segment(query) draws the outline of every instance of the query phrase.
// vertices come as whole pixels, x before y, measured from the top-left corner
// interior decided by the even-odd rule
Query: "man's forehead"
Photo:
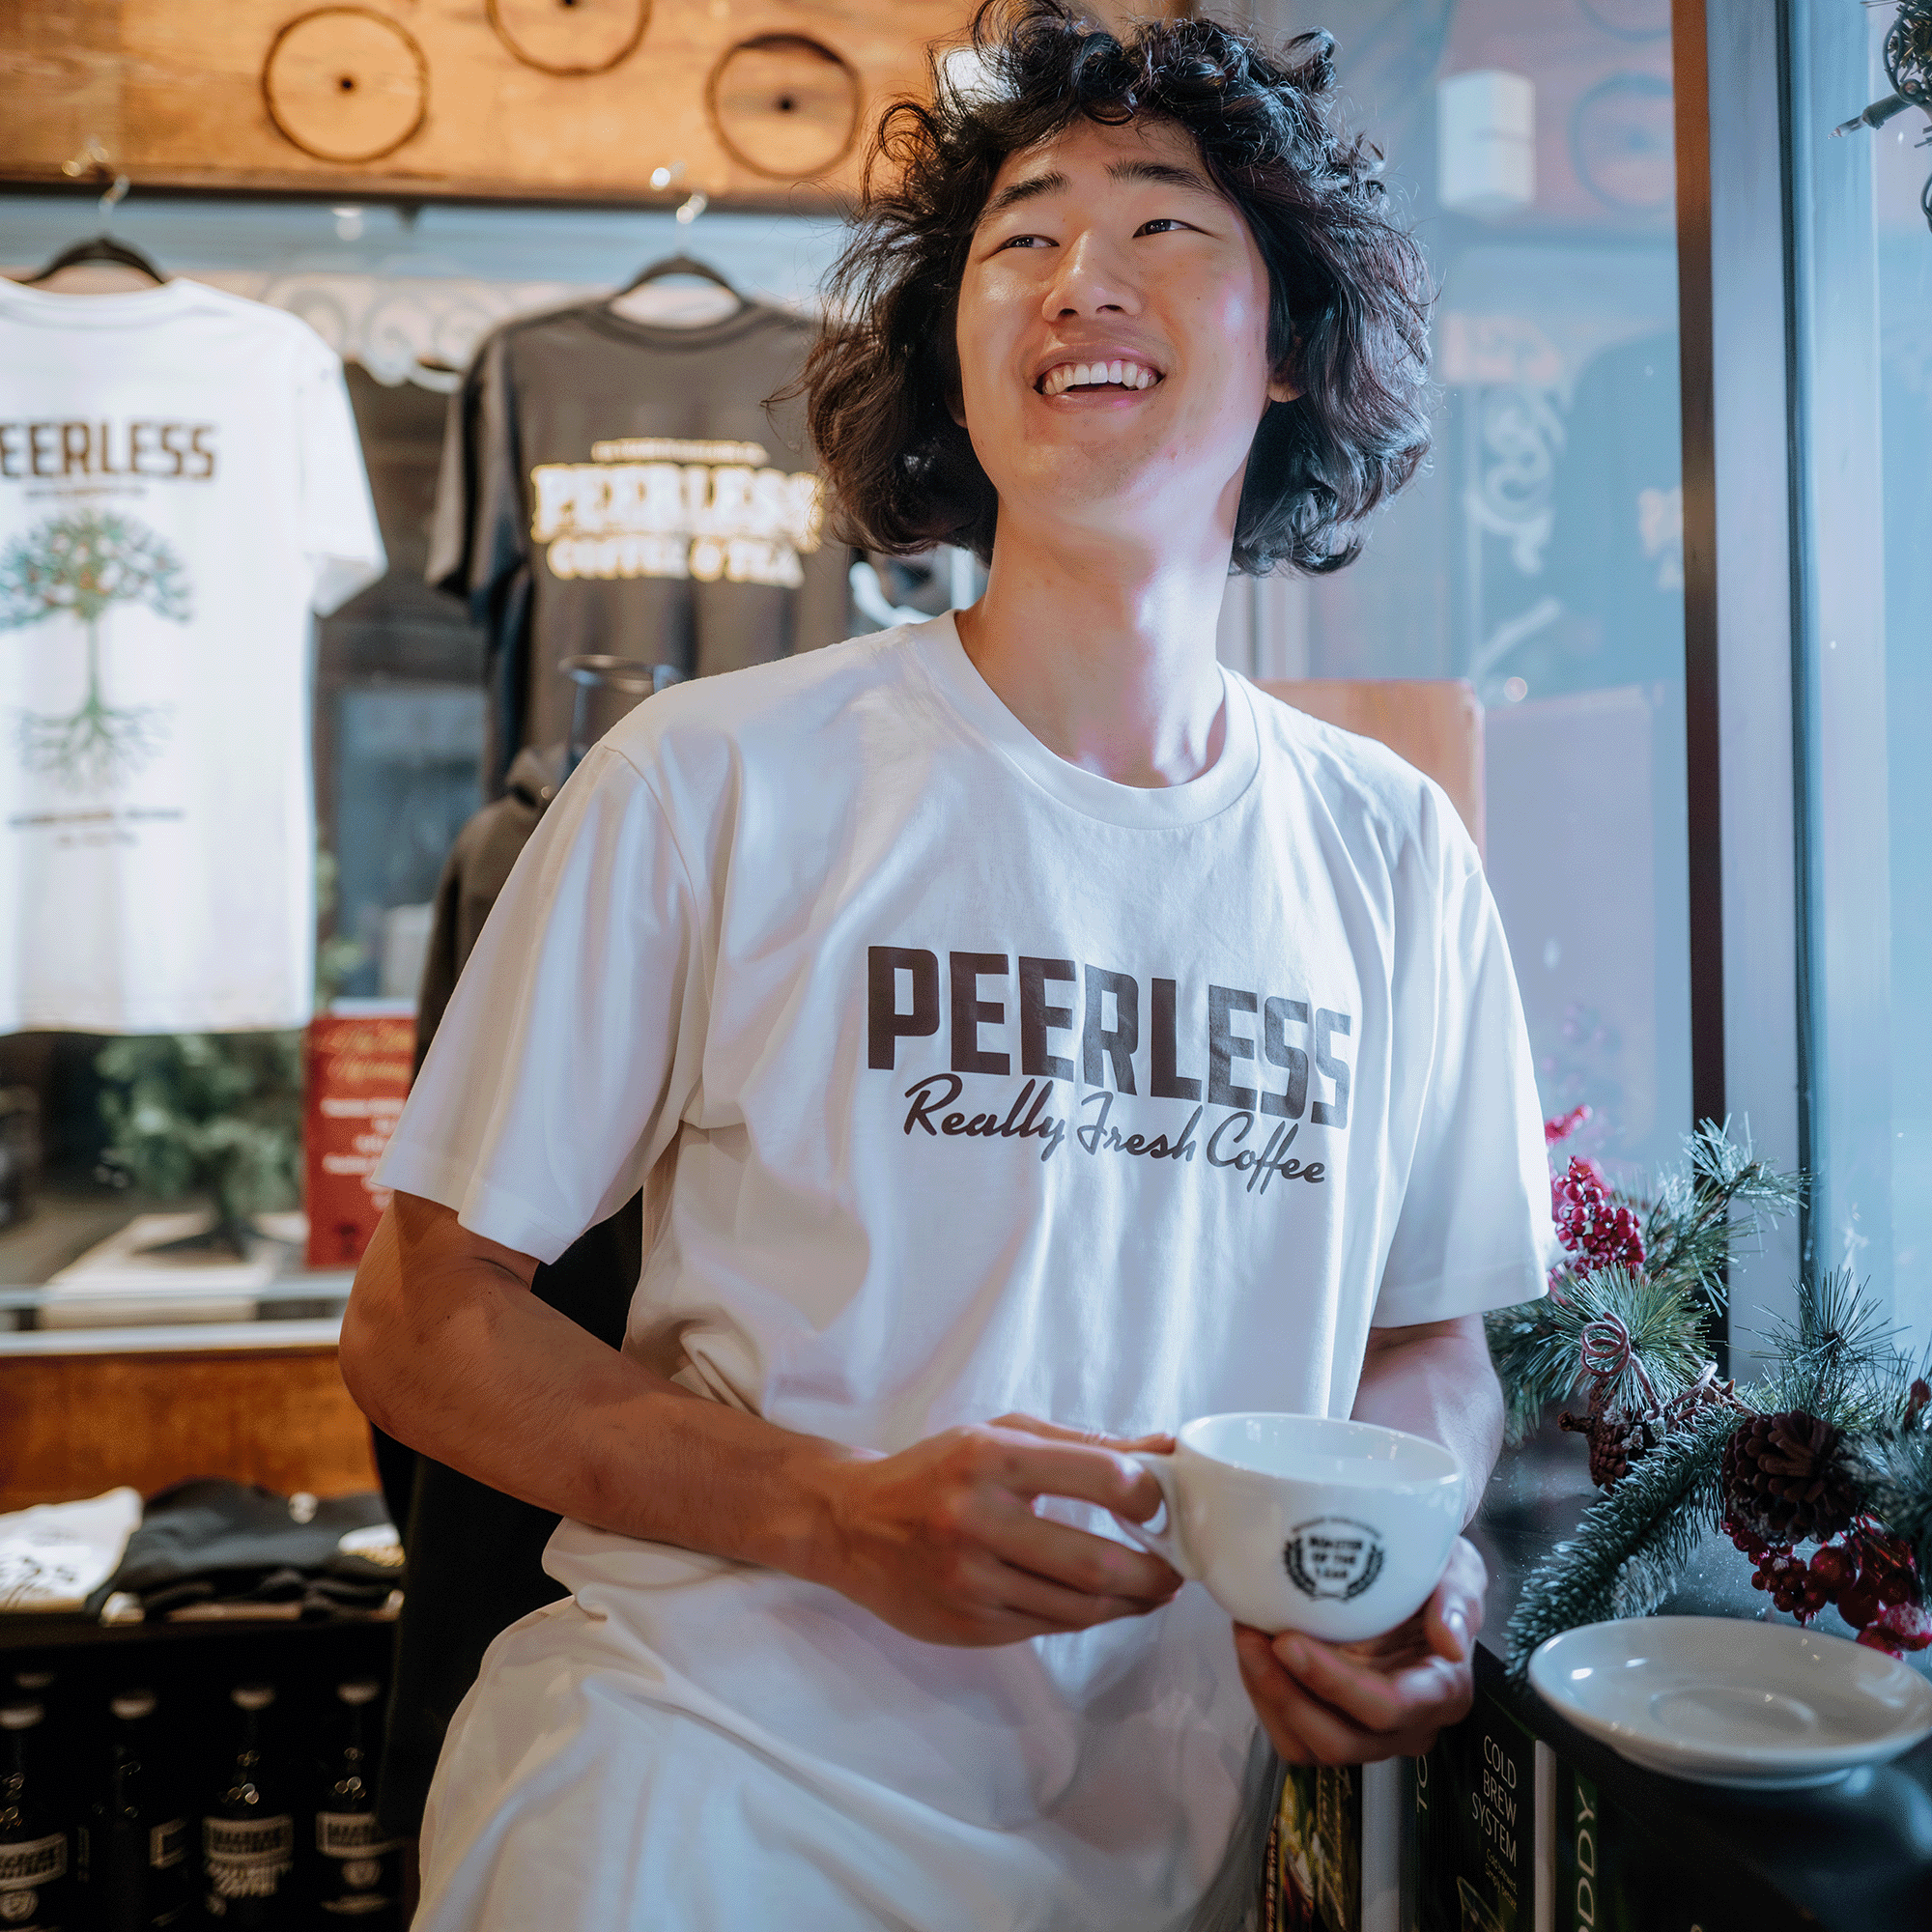
[[[1198,146],[1185,130],[1168,120],[1137,120],[1117,126],[1082,119],[1031,147],[1013,152],[1001,166],[980,217],[982,221],[1011,206],[1064,190],[1079,176],[1087,184],[1096,175],[1122,185],[1151,182],[1222,198],[1202,161]]]

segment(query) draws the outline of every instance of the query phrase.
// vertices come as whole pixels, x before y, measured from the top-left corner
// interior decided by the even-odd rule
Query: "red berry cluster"
[[[1577,1155],[1552,1183],[1552,1213],[1560,1241],[1586,1270],[1617,1264],[1635,1272],[1643,1264],[1644,1250],[1637,1219],[1630,1208],[1611,1203],[1606,1179],[1595,1161]]]
[[[1593,1110],[1586,1104],[1581,1104],[1563,1115],[1545,1120],[1544,1128],[1547,1148],[1557,1144],[1566,1139],[1590,1118]]]
[[[1896,1657],[1932,1643],[1932,1618],[1919,1605],[1919,1590],[1913,1554],[1904,1543],[1866,1524],[1855,1525],[1841,1540],[1817,1548],[1807,1561],[1787,1546],[1773,1545],[1729,1521],[1724,1526],[1735,1547],[1753,1561],[1753,1587],[1769,1593],[1776,1607],[1806,1624],[1830,1603],[1836,1605],[1845,1622],[1861,1633],[1859,1641]]]

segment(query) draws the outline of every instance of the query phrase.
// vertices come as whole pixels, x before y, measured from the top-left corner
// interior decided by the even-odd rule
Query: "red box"
[[[318,1016],[308,1028],[305,1135],[306,1201],[309,1229],[306,1262],[310,1268],[353,1267],[360,1259],[391,1194],[375,1183],[374,1175],[406,1099],[412,1077],[415,1037],[414,1016],[407,1009],[373,1012],[332,1012]]]

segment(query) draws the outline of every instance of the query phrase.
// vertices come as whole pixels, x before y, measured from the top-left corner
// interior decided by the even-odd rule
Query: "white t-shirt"
[[[445,1203],[475,1232],[547,1261],[650,1178],[651,1236],[625,1348],[691,1388],[796,1430],[886,1451],[1010,1410],[1131,1435],[1233,1408],[1349,1413],[1370,1328],[1453,1318],[1540,1293],[1549,1198],[1531,1062],[1505,941],[1472,844],[1441,790],[1380,747],[1313,721],[1227,674],[1225,750],[1207,775],[1168,789],[1126,788],[1058,759],[1022,727],[977,673],[948,618],[668,692],[623,720],[565,787],[513,873],[462,980],[384,1163],[383,1183]],[[547,1560],[604,1634],[581,1641],[558,1620],[517,1640],[559,1647],[552,1675],[495,1662],[458,1723],[433,1805],[435,1895],[500,1879],[523,1776],[482,1772],[562,1719],[529,1689],[561,1669],[611,1669],[612,1633],[648,1705],[746,1742],[745,1776],[781,1761],[790,1785],[869,1817],[854,1787],[893,1794],[880,1865],[936,1874],[926,1924],[1180,1924],[1228,1845],[1254,1727],[1224,1616],[1192,1585],[1162,1614],[1001,1649],[920,1645],[815,1585],[565,1521]],[[655,1855],[647,1842],[576,1847],[592,1924]],[[963,1832],[980,1918],[943,1903]],[[707,1847],[707,1869],[770,1861],[769,1843]],[[466,1771],[462,1737],[495,1740]]]
[[[312,1014],[314,839],[307,706],[310,621],[381,574],[385,563],[339,361],[307,325],[285,313],[181,279],[148,291],[69,297],[0,282],[0,898],[10,937],[0,947],[0,1029],[59,1028],[118,1032],[293,1027]]]

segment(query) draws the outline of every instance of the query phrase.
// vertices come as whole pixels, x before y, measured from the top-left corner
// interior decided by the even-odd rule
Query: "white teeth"
[[[1063,394],[1071,387],[1111,384],[1136,390],[1148,389],[1158,380],[1154,371],[1125,358],[1102,362],[1059,365],[1042,379],[1039,386],[1042,394],[1051,397]]]

